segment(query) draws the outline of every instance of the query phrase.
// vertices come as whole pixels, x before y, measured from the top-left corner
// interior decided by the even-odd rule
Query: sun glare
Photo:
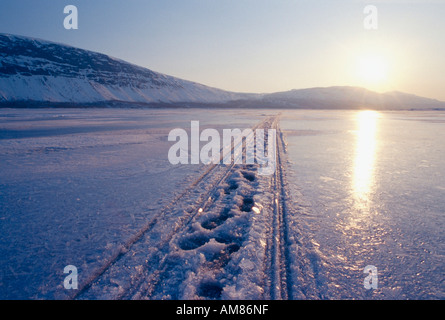
[[[367,84],[376,86],[381,85],[387,80],[388,72],[388,64],[386,60],[382,57],[377,55],[368,55],[366,56],[362,56],[358,61],[357,71],[361,81],[365,82]]]

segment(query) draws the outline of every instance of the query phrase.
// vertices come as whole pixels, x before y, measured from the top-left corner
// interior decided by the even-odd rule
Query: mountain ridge
[[[162,74],[124,61],[104,54],[43,40],[12,35],[0,34],[0,101],[39,101],[53,103],[98,103],[112,101],[120,101],[134,103],[173,103],[185,101],[192,102],[215,102],[228,101],[248,96],[206,86],[193,82]]]
[[[225,107],[338,109],[359,109],[363,108],[384,109],[445,109],[445,102],[396,91],[381,93],[374,92],[364,88],[349,86],[337,86],[300,89],[271,93],[243,93],[227,91],[171,76],[148,69],[105,54],[82,49],[68,45],[40,39],[0,33],[0,107],[76,106],[125,106],[142,107],[146,106],[171,107]]]

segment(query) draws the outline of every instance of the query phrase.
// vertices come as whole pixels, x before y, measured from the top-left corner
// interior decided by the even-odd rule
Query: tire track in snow
[[[227,277],[233,276],[231,268],[227,273],[227,267],[233,255],[241,249],[246,238],[246,232],[249,227],[247,216],[251,213],[255,204],[253,198],[254,188],[249,189],[249,185],[253,188],[256,179],[255,175],[256,167],[248,165],[246,166],[234,166],[222,184],[218,184],[219,194],[199,212],[185,228],[176,234],[170,243],[169,250],[164,257],[159,269],[144,279],[139,287],[133,290],[134,294],[125,297],[135,299],[162,299],[166,297],[176,299],[188,299],[193,298],[216,299],[221,298],[224,282]],[[177,257],[183,262],[192,261],[186,265],[179,263]],[[242,195],[237,192],[241,189],[248,192]],[[179,288],[183,287],[175,292],[174,288]]]
[[[262,261],[264,273],[260,275],[261,281],[252,276],[252,271],[246,276],[237,270],[237,266],[250,270],[255,266],[246,247],[253,244],[249,236],[254,227],[247,217],[254,215],[253,211],[259,211],[262,205],[255,202],[256,195],[262,196],[256,189],[258,185],[256,173],[257,166],[253,165],[238,168],[232,167],[232,172],[224,182],[224,197],[216,199],[199,214],[194,217],[192,223],[172,241],[173,249],[165,256],[161,267],[144,280],[134,294],[125,298],[140,299],[144,298],[157,299],[171,298],[176,299],[197,299],[246,298],[257,297],[278,300],[294,299],[290,252],[291,243],[289,236],[288,214],[285,176],[281,157],[285,144],[283,136],[278,126],[278,118],[268,125],[280,133],[275,136],[276,170],[272,176],[264,179],[263,183],[270,179],[269,193],[272,190],[269,206],[270,211],[265,210],[265,220],[270,222],[261,224],[262,232],[266,237],[267,244]],[[190,251],[195,261],[188,266],[181,266],[176,259],[178,252]],[[245,186],[240,192],[247,190],[237,202],[233,196],[240,189],[240,181],[251,186],[253,191]],[[247,286],[248,294],[226,290],[234,287]],[[243,217],[232,210],[234,206],[245,213]],[[199,254],[203,254],[202,261],[196,261]],[[231,233],[227,231],[237,228],[239,232]],[[180,261],[187,261],[181,253]],[[255,287],[255,281],[263,287]],[[171,288],[180,288],[174,293]],[[265,145],[270,146],[266,138]],[[217,209],[211,211],[213,205]],[[249,268],[249,263],[254,266]]]
[[[277,131],[276,142],[276,169],[273,178],[274,195],[273,200],[273,211],[270,242],[269,244],[270,266],[270,298],[273,300],[285,300],[293,298],[292,289],[291,264],[289,256],[290,245],[289,236],[286,200],[285,186],[283,170],[283,165],[281,157],[284,144],[283,136],[278,126],[278,118],[274,123],[274,127]]]
[[[170,243],[174,236],[184,229],[214,201],[213,196],[221,185],[234,170],[235,166],[233,162],[229,165],[213,164],[196,180],[144,226],[116,251],[107,262],[79,284],[79,290],[69,298],[74,299],[96,298],[105,295],[106,299],[128,298],[132,296],[136,288],[140,288],[141,283],[147,283],[147,275],[158,275],[165,263]],[[141,254],[141,250],[145,250],[144,245],[154,243],[147,234],[155,233],[160,238],[155,248],[150,247],[147,253]],[[268,117],[252,129],[261,128],[274,121],[276,117]],[[172,226],[168,232],[159,226],[165,223]],[[228,252],[235,251],[236,246],[228,247]],[[232,153],[238,145],[234,145],[228,152]],[[221,154],[222,160],[226,154]],[[136,293],[136,297],[141,296]],[[144,263],[140,264],[141,259]]]
[[[232,162],[231,166],[224,176],[214,186],[210,192],[209,197],[200,205],[196,207],[198,211],[172,238],[166,249],[166,253],[161,260],[158,268],[147,276],[140,279],[139,283],[126,292],[121,298],[130,299],[163,299],[167,298],[180,299],[220,299],[228,278],[233,278],[236,271],[230,264],[234,254],[241,250],[246,240],[249,228],[249,217],[256,208],[254,198],[256,192],[255,188],[258,184],[256,180],[256,172],[259,164],[249,165],[236,165]],[[254,128],[270,128],[277,117],[270,117]],[[245,154],[245,146],[243,146],[243,154]],[[182,286],[182,289],[174,290],[174,289]]]
[[[269,295],[264,297],[272,299],[322,299],[324,295],[325,277],[319,273],[325,262],[316,242],[314,242],[304,229],[304,223],[301,219],[301,215],[310,215],[311,207],[307,203],[295,183],[288,184],[287,163],[289,163],[285,138],[280,128],[276,125],[277,131],[277,168],[273,177],[274,195],[273,206],[274,204],[271,237],[269,237],[268,250],[270,258],[268,262],[269,270],[266,266],[265,273],[270,275]]]

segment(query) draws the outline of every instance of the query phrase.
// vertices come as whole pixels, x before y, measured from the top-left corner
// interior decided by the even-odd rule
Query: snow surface
[[[169,147],[168,134],[172,128],[190,128],[190,120],[199,120],[202,128],[251,128],[278,111],[235,110],[215,110],[203,112],[199,109],[180,110],[74,109],[0,109],[0,299],[271,299],[274,271],[286,271],[289,299],[443,299],[445,186],[441,178],[445,172],[444,126],[445,114],[429,112],[393,112],[379,113],[377,134],[378,140],[373,168],[374,184],[366,199],[357,199],[352,184],[359,132],[358,112],[332,111],[282,111],[279,124],[286,147],[281,149],[285,212],[285,266],[273,265],[274,231],[272,221],[276,192],[272,177],[258,175],[258,166],[238,165],[224,178],[227,166],[217,165],[207,177],[208,165],[170,165],[167,156]],[[64,289],[65,265],[78,266],[81,292]],[[365,265],[375,265],[378,269],[379,289],[368,290],[363,287]]]

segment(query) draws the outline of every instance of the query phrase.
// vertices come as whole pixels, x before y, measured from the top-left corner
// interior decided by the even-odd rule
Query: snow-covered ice
[[[302,238],[312,245],[307,247],[312,251],[307,262],[314,264],[315,289],[311,291],[320,298],[341,299],[445,299],[444,285],[445,249],[444,233],[445,213],[444,173],[445,168],[445,112],[384,112],[372,113],[365,111],[291,111],[282,116],[281,126],[286,135],[290,162],[288,178],[293,199],[299,212],[298,225],[301,229]],[[364,277],[363,270],[368,264],[377,267],[378,285],[377,290],[365,290],[363,285]]]
[[[201,111],[164,111],[112,110],[100,109],[92,110],[68,109],[26,110],[2,109],[0,115],[1,126],[0,135],[0,234],[0,298],[56,298],[58,290],[63,293],[63,268],[70,264],[79,267],[79,281],[107,262],[120,246],[145,224],[150,218],[194,180],[203,169],[200,165],[174,166],[169,163],[167,156],[168,150],[172,143],[167,141],[168,132],[175,127],[188,128],[191,120],[201,120],[201,126],[219,127],[219,119],[229,126],[248,127],[257,120],[239,113],[236,117],[220,112],[212,113],[213,117],[203,116]]]
[[[176,109],[0,109],[0,299],[270,299],[279,296],[294,299],[443,299],[445,185],[442,178],[445,173],[445,114],[438,112],[392,112],[366,113],[355,111]],[[172,128],[190,128],[190,121],[199,119],[201,128],[250,128],[279,113],[280,164],[277,169],[280,175],[260,176],[256,165],[237,165],[227,172],[227,166],[217,165],[210,171],[210,165],[171,165],[168,160],[168,151],[172,143],[166,139]],[[66,265],[75,265],[79,271],[80,292],[64,289],[64,269]],[[378,271],[378,289],[364,289],[364,267],[374,264]]]

